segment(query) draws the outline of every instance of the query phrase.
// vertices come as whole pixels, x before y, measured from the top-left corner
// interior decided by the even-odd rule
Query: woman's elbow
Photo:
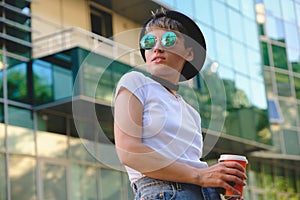
[[[121,151],[121,149],[117,149],[117,153],[119,160],[121,164],[127,166],[131,166],[132,162],[131,155],[130,157],[130,152],[122,149]]]

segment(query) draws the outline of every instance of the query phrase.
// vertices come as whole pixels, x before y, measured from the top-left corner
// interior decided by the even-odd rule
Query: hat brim
[[[185,81],[190,79],[197,75],[202,68],[204,64],[206,57],[206,44],[205,39],[199,27],[198,26],[192,19],[185,15],[179,12],[170,10],[168,10],[163,13],[156,15],[155,16],[157,18],[164,17],[164,16],[177,21],[181,23],[185,29],[186,29],[187,33],[185,33],[189,41],[190,46],[193,48],[194,55],[194,59],[191,61],[186,61],[181,72],[181,76],[179,81]],[[151,16],[145,23],[140,34],[140,40],[145,34],[146,25],[155,17]],[[146,61],[145,54],[145,50],[141,48],[140,47],[140,51],[144,61]]]

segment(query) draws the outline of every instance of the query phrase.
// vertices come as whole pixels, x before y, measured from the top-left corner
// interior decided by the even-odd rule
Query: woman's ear
[[[194,59],[194,52],[192,47],[188,47],[190,48],[186,48],[186,53],[187,51],[185,58],[185,60],[190,62],[191,61]]]

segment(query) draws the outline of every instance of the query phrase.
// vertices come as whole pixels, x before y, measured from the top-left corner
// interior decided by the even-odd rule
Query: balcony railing
[[[31,42],[33,43],[32,56],[34,58],[40,58],[49,55],[54,54],[58,52],[76,47],[80,47],[86,49],[90,51],[125,63],[132,66],[144,63],[143,62],[140,55],[138,50],[116,42],[112,40],[98,35],[90,32],[78,27],[72,27],[48,35],[37,38]]]

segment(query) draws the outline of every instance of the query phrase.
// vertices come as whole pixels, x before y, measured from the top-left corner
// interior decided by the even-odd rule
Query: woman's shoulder
[[[147,77],[144,73],[137,71],[130,71],[122,76],[119,82],[119,86],[121,83],[122,85],[125,84],[140,86],[148,83],[149,81],[149,77]]]
[[[130,90],[130,91],[134,91],[137,89],[144,88],[145,84],[146,86],[149,80],[149,78],[141,72],[137,71],[130,71],[122,76],[119,81],[117,85],[117,90],[122,87],[124,87]]]
[[[146,94],[148,90],[146,86],[148,85],[149,78],[147,76],[140,72],[136,71],[130,71],[122,76],[117,85],[117,87],[115,93],[115,98],[119,92],[121,88],[125,88],[131,92],[133,94],[143,103],[144,101],[145,94]]]

